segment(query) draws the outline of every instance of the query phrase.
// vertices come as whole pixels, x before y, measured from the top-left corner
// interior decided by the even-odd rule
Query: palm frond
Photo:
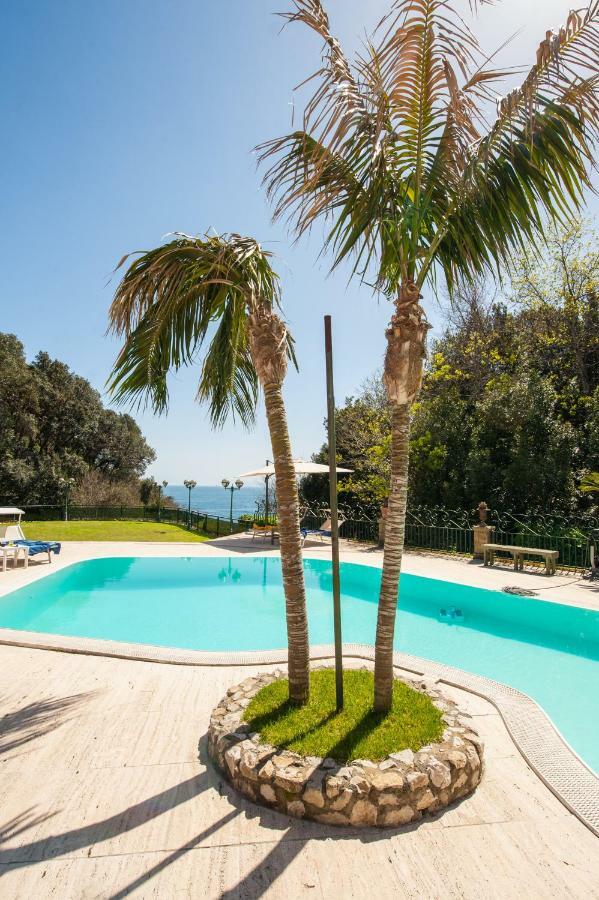
[[[302,129],[262,145],[259,162],[266,167],[264,181],[277,218],[285,216],[298,238],[320,218],[325,224],[324,249],[332,253],[332,268],[348,257],[354,261],[352,271],[392,295],[403,278],[422,283],[435,277],[437,262],[450,286],[457,277],[471,278],[487,270],[499,271],[525,242],[541,234],[544,217],[566,220],[582,205],[584,189],[589,188],[599,126],[598,78],[597,73],[599,0],[593,0],[586,11],[570,13],[566,26],[556,34],[548,33],[522,86],[499,103],[496,121],[489,127],[487,121],[498,82],[513,72],[493,65],[496,54],[485,56],[452,0],[396,0],[351,66],[332,36],[321,0],[296,0],[287,21],[305,23],[324,40],[323,67],[315,74],[319,85],[306,107]]]
[[[117,401],[149,402],[156,411],[166,410],[168,403],[167,374],[195,362],[204,342],[208,342],[199,380],[198,399],[208,402],[212,423],[221,426],[230,412],[248,426],[252,422],[258,395],[258,380],[250,358],[246,318],[257,303],[278,307],[280,300],[279,280],[270,263],[271,254],[252,239],[233,234],[200,238],[178,235],[171,241],[151,251],[135,254],[116,292],[109,314],[111,331],[125,339],[116,363],[108,387]]]

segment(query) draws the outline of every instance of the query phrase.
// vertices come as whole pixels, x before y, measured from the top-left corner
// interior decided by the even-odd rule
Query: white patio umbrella
[[[294,461],[294,466],[296,475],[311,474],[325,474],[329,472],[328,465],[304,461],[300,459]],[[270,464],[260,468],[243,474],[239,476],[240,478],[259,477],[269,477],[275,474],[274,465]],[[354,470],[340,467],[336,468],[337,473],[350,473]]]
[[[265,518],[268,525],[268,499],[269,478],[275,475],[275,469],[273,464],[267,464],[267,465],[249,472],[246,472],[238,477],[241,479],[252,477],[262,477],[265,479],[266,491],[266,499]],[[329,474],[329,466],[324,464],[319,464],[298,459],[294,461],[294,467],[296,475],[313,474]],[[336,467],[337,474],[350,473],[354,471],[346,468]]]

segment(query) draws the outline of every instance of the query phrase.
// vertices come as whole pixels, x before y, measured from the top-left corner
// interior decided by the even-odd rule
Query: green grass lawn
[[[409,748],[415,751],[424,745],[440,739],[443,732],[442,714],[427,696],[398,681],[394,685],[392,711],[387,714],[378,714],[372,709],[373,693],[373,672],[361,670],[347,670],[344,674],[344,688],[345,708],[338,715],[335,710],[335,670],[317,670],[310,674],[310,703],[301,707],[288,703],[288,680],[278,680],[260,690],[248,706],[244,719],[252,729],[260,733],[262,741],[306,755],[330,757],[342,763],[355,759],[381,760],[390,753]]]
[[[201,542],[210,539],[204,535],[201,535],[174,524],[113,520],[95,520],[93,521],[46,521],[23,523],[22,527],[27,539],[36,540],[79,541],[136,541],[159,542]]]

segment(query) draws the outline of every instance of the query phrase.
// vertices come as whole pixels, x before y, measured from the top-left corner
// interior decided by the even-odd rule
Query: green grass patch
[[[145,522],[114,520],[87,520],[85,521],[46,521],[23,523],[23,530],[27,539],[34,540],[79,541],[134,541],[157,542],[200,542],[210,540],[207,536],[186,529],[178,525],[155,522]]]
[[[335,670],[317,670],[310,674],[310,702],[301,708],[288,701],[288,681],[280,679],[260,690],[246,710],[245,721],[260,734],[264,742],[306,755],[330,757],[342,763],[361,758],[377,761],[394,752],[409,748],[415,751],[424,745],[440,739],[443,732],[442,714],[427,696],[398,681],[394,682],[392,710],[385,715],[373,711],[373,672],[361,670],[344,671],[344,690],[345,706],[342,712],[335,713]]]

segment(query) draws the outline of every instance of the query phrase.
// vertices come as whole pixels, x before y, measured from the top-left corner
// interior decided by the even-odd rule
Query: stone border
[[[476,694],[491,703],[498,711],[515,745],[527,763],[559,801],[599,838],[599,776],[572,749],[543,709],[525,693],[496,681],[457,668],[401,653],[394,653],[394,666],[405,671],[431,677],[442,683]],[[286,650],[210,652],[87,638],[79,638],[19,630],[0,628],[0,644],[36,649],[101,656],[146,662],[204,667],[215,666],[250,666],[287,663]],[[374,661],[374,649],[371,645],[343,644],[343,657]],[[318,645],[310,648],[311,661],[334,659],[334,646]]]
[[[263,743],[244,721],[245,710],[257,691],[286,675],[279,671],[252,676],[230,689],[211,715],[208,737],[208,753],[227,780],[242,794],[251,800],[293,817],[310,819],[328,825],[395,827],[420,820],[424,814],[433,813],[474,792],[482,774],[483,743],[467,721],[470,717],[462,712],[431,683],[419,678],[400,680],[414,689],[427,694],[442,713],[445,726],[442,741],[424,746],[414,753],[410,748],[391,754],[379,763],[360,759],[342,766],[331,758],[308,757]]]

